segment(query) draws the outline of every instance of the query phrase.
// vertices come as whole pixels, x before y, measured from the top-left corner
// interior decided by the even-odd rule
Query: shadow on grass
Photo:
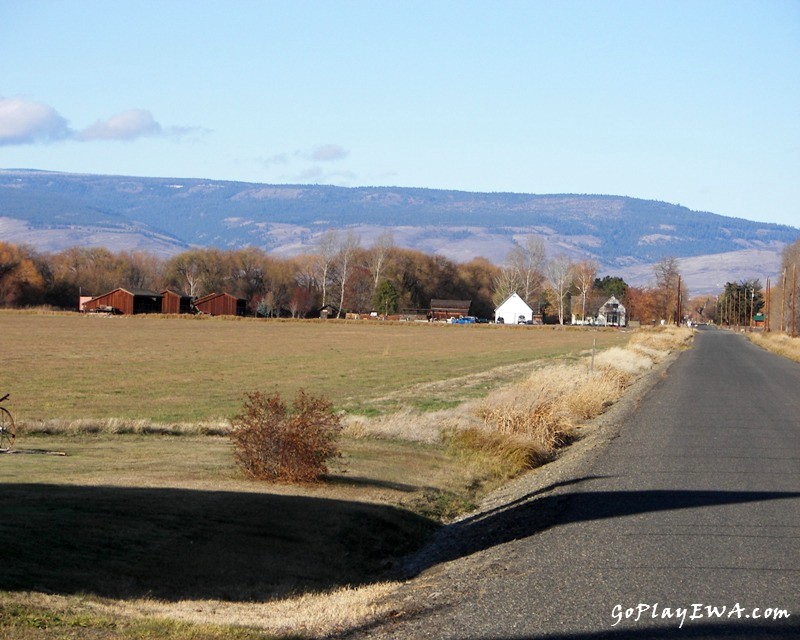
[[[372,582],[387,568],[387,560],[417,549],[438,525],[407,510],[382,505],[298,496],[159,488],[90,487],[34,484],[0,484],[0,548],[3,556],[0,574],[0,590],[23,591],[31,590],[64,594],[87,593],[114,598],[152,597],[169,601],[184,599],[264,600],[292,593],[320,590]]]
[[[412,493],[420,489],[419,485],[414,485],[389,481],[385,481],[361,476],[341,475],[327,475],[323,478],[326,484],[331,485],[389,489],[395,491],[406,493]]]

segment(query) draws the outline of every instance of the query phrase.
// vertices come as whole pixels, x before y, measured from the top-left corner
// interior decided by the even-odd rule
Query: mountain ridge
[[[574,259],[596,258],[605,272],[641,279],[647,266],[669,255],[683,261],[714,260],[712,256],[741,254],[740,262],[730,258],[732,281],[744,268],[755,268],[754,259],[762,262],[757,271],[741,277],[764,277],[777,271],[782,247],[800,237],[800,229],[697,211],[666,202],[602,194],[530,194],[503,192],[476,192],[407,187],[349,187],[255,183],[195,178],[158,178],[67,173],[21,169],[0,169],[0,237],[8,241],[23,241],[40,250],[57,251],[70,246],[105,246],[113,250],[144,250],[166,257],[197,245],[232,249],[252,245],[282,256],[313,250],[317,238],[329,228],[352,229],[367,247],[379,234],[391,229],[397,245],[441,255],[462,262],[480,255],[501,265],[510,249],[528,234],[543,236],[550,256],[563,252]],[[692,281],[688,273],[689,286],[704,291],[724,283]],[[701,266],[697,274],[709,271]]]

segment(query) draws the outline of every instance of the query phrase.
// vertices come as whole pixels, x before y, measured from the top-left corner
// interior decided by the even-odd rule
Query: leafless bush
[[[291,410],[278,392],[268,395],[258,391],[247,394],[242,412],[233,419],[230,437],[234,443],[236,461],[245,472],[257,479],[293,482],[307,482],[318,481],[327,471],[327,460],[340,455],[338,444],[338,437],[342,427],[339,416],[334,413],[330,402],[322,397],[315,397],[300,389],[295,397]]]

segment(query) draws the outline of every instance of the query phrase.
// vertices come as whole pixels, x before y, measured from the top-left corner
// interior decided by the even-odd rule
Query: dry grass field
[[[17,448],[66,451],[67,456],[0,455],[0,546],[5,552],[0,581],[0,636],[14,640],[171,638],[177,640],[319,637],[380,615],[379,596],[392,587],[383,581],[392,559],[417,546],[448,517],[461,512],[504,475],[480,459],[460,456],[440,437],[452,422],[478,420],[471,406],[500,396],[502,386],[525,381],[546,362],[583,364],[594,340],[601,350],[625,345],[630,333],[552,328],[163,318],[112,318],[2,312],[0,316],[0,393],[12,393],[8,404],[22,424]],[[301,486],[267,484],[246,479],[235,466],[224,425],[241,407],[244,392],[257,389],[291,394],[300,387],[325,396],[350,413],[342,442],[343,455],[322,484]]]
[[[364,322],[290,322],[247,319],[82,316],[78,314],[29,314],[0,311],[0,351],[3,363],[0,391],[10,392],[14,411],[20,420],[127,419],[164,423],[227,420],[239,410],[245,391],[274,389],[291,396],[300,388],[329,398],[339,409],[370,411],[370,402],[414,385],[450,379],[495,368],[586,351],[595,338],[600,349],[625,343],[628,336],[616,331],[592,332],[535,327]],[[436,397],[415,399],[424,409],[427,402],[437,407]]]

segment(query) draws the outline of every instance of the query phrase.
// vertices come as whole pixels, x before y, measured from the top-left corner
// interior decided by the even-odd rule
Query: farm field
[[[9,405],[21,426],[16,448],[65,451],[67,456],[0,455],[0,546],[6,554],[0,579],[0,635],[15,640],[92,637],[101,640],[152,638],[189,639],[306,637],[375,615],[374,606],[392,559],[419,546],[447,517],[467,509],[493,481],[476,461],[459,458],[442,442],[405,439],[405,410],[428,411],[447,408],[529,375],[542,362],[575,358],[593,347],[605,348],[626,343],[630,334],[614,331],[589,331],[546,328],[340,322],[295,322],[151,317],[109,318],[61,314],[0,312],[1,393],[11,393]],[[299,388],[327,396],[341,409],[364,416],[399,417],[400,430],[387,438],[345,429],[341,453],[322,484],[294,486],[247,480],[234,464],[231,441],[223,435],[225,423],[240,410],[244,392],[259,389],[292,395]],[[115,422],[152,425],[145,433],[115,432]],[[219,428],[162,429],[174,425],[210,424]],[[340,590],[355,590],[344,605],[334,603]],[[311,609],[319,609],[323,622],[308,622]]]
[[[245,392],[256,390],[279,391],[291,397],[300,387],[316,395],[326,395],[339,409],[366,413],[398,409],[398,403],[386,405],[386,397],[414,387],[411,402],[424,409],[464,398],[439,398],[433,388],[427,398],[416,386],[538,360],[586,352],[595,340],[599,349],[626,343],[628,335],[615,330],[592,331],[546,327],[360,322],[270,321],[249,319],[82,316],[78,314],[31,314],[4,311],[0,315],[0,351],[3,363],[0,391],[11,394],[11,403],[18,420],[131,419],[165,423],[227,420],[238,412]],[[482,392],[482,388],[468,390],[473,396]],[[505,381],[488,379],[485,386]]]

